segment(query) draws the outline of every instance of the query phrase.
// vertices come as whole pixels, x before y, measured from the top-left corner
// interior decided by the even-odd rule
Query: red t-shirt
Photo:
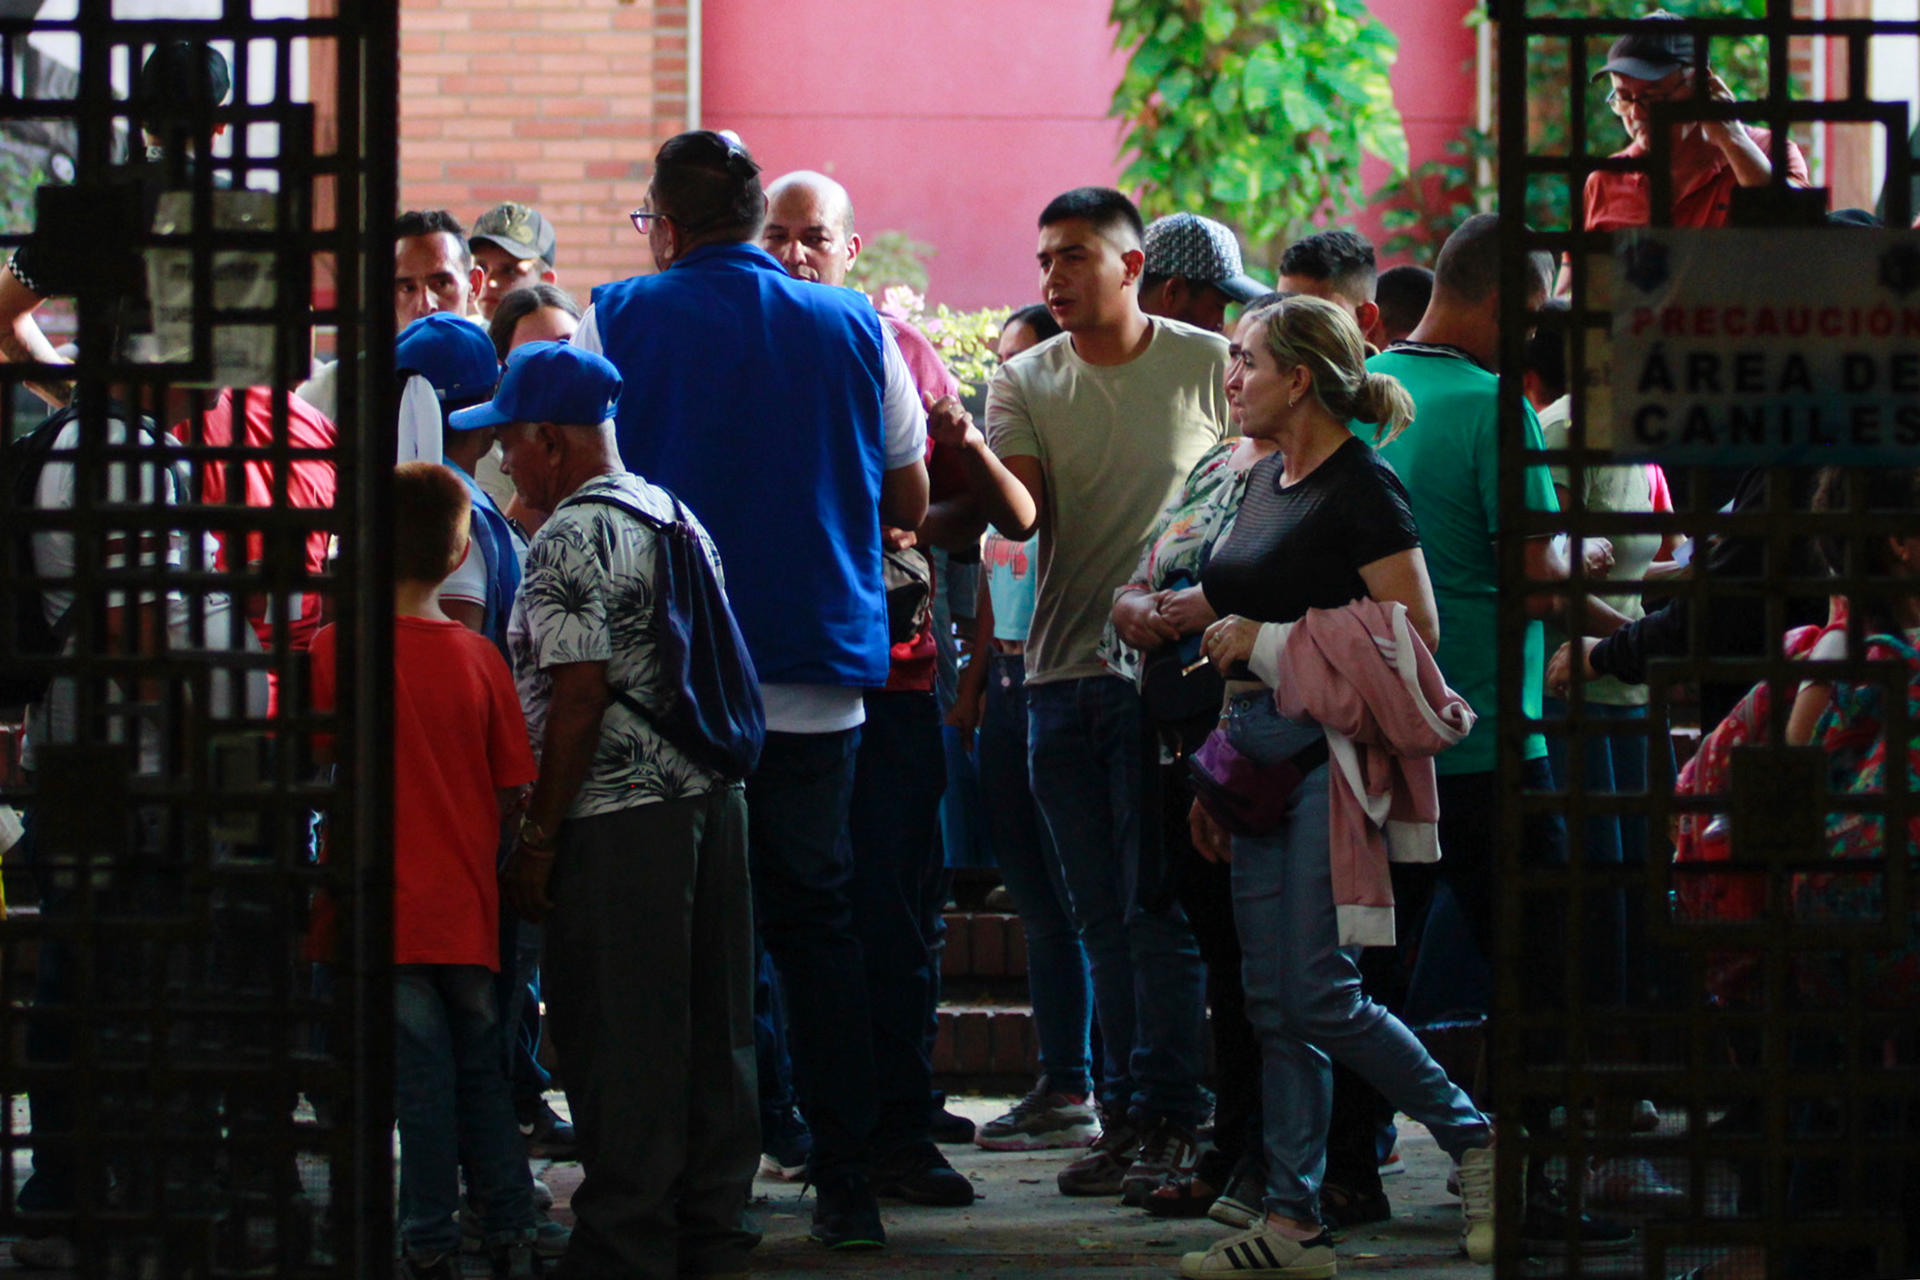
[[[335,502],[337,479],[334,463],[328,458],[305,458],[292,461],[286,487],[286,506],[299,509],[331,508]],[[321,412],[291,394],[287,398],[286,445],[295,451],[334,449],[337,439],[336,426]],[[236,444],[233,420],[233,390],[228,389],[200,419],[197,430],[191,418],[176,425],[172,433],[184,443],[219,447]],[[274,447],[271,389],[255,387],[243,389],[243,434],[238,443],[251,450]],[[276,506],[272,462],[256,458],[242,463],[244,489],[237,502],[245,507],[270,508]],[[299,616],[288,625],[289,644],[296,652],[308,648],[321,620],[321,596],[308,592],[288,603],[289,612],[297,603]],[[216,567],[227,573],[264,560],[265,535],[256,531],[245,533],[246,562],[235,564],[231,548],[236,529],[215,529],[217,548]],[[229,465],[211,461],[200,468],[200,500],[207,505],[222,505],[234,500],[228,494]],[[318,577],[326,572],[330,531],[321,527],[306,534],[303,565],[308,576]],[[256,619],[255,626],[263,646],[272,647],[271,619]]]
[[[1681,228],[1715,228],[1727,225],[1732,192],[1738,184],[1722,151],[1696,134],[1674,148],[1673,207],[1672,225]],[[1651,184],[1647,174],[1600,171],[1590,173],[1584,191],[1585,227],[1592,232],[1651,226]],[[1802,187],[1810,182],[1807,164],[1797,145],[1788,143],[1788,175]],[[1770,131],[1749,127],[1748,134],[1761,151],[1770,155]],[[1643,157],[1647,149],[1637,141],[1615,155],[1622,157]]]
[[[526,784],[537,776],[524,719],[506,663],[489,640],[457,623],[401,616],[395,619],[394,656],[394,963],[499,966],[497,854],[501,828],[496,789]],[[337,628],[329,625],[317,634],[312,649],[314,709],[332,709],[335,699]]]

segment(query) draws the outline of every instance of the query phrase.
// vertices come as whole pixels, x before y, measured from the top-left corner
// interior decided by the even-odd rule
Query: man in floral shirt
[[[622,467],[612,425],[622,378],[606,359],[566,344],[533,342],[515,351],[492,402],[453,415],[456,430],[495,427],[504,448],[504,469],[524,500],[554,512],[531,545],[508,631],[509,653],[540,768],[507,872],[508,894],[523,915],[548,922],[545,991],[586,1177],[573,1201],[577,1226],[559,1272],[572,1279],[742,1272],[757,1240],[744,1213],[759,1154],[751,1023],[753,962],[744,791],[702,768],[658,728],[670,687],[652,640],[658,600],[656,534],[630,507],[669,522],[676,518],[673,496]]]

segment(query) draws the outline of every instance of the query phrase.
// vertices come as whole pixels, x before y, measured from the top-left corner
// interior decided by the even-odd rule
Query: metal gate
[[[1645,171],[1655,226],[1671,225],[1671,124],[1735,117],[1772,130],[1772,185],[1734,198],[1736,227],[1818,227],[1825,195],[1787,191],[1785,140],[1791,127],[1819,120],[1882,125],[1886,144],[1885,223],[1904,230],[1911,220],[1907,104],[1869,99],[1869,62],[1875,41],[1920,31],[1915,23],[1797,19],[1788,0],[1769,0],[1764,17],[1690,20],[1698,78],[1744,41],[1753,75],[1732,86],[1739,103],[1664,102],[1655,106],[1648,155],[1609,159],[1625,139],[1592,130],[1602,86],[1588,80],[1639,11],[1620,5],[1613,16],[1546,17],[1543,3],[1497,3],[1500,84],[1499,185],[1503,246],[1502,441],[1503,564],[1501,785],[1513,797],[1502,820],[1492,1090],[1501,1117],[1498,1274],[1744,1278],[1920,1275],[1920,1007],[1887,962],[1915,945],[1914,846],[1903,834],[1917,806],[1896,753],[1879,790],[1836,777],[1833,745],[1783,745],[1800,683],[1816,672],[1843,687],[1879,691],[1886,743],[1914,742],[1908,663],[1866,658],[1864,603],[1888,585],[1874,548],[1915,529],[1920,509],[1868,500],[1875,481],[1920,463],[1920,450],[1904,445],[1843,473],[1826,510],[1808,509],[1813,470],[1756,448],[1743,475],[1669,461],[1677,511],[1664,515],[1606,513],[1585,503],[1587,469],[1661,456],[1616,426],[1614,325],[1641,285],[1614,264],[1628,232],[1587,232],[1581,192],[1595,170]],[[1568,607],[1606,587],[1582,568],[1584,540],[1640,532],[1689,534],[1704,565],[1711,549],[1744,548],[1746,572],[1695,571],[1663,590],[1686,610],[1680,641],[1647,665],[1645,716],[1606,715],[1578,663],[1563,710],[1530,723],[1522,711],[1525,538],[1569,534]],[[1536,453],[1524,441],[1521,374],[1532,326],[1564,329],[1570,348],[1572,423],[1566,449]],[[1575,1230],[1549,1248],[1521,1243],[1526,1169],[1550,1171],[1574,1204],[1638,1230],[1625,1252],[1602,1252]],[[1681,794],[1669,745],[1691,749],[1702,703],[1717,709],[1758,681],[1770,690],[1751,739]],[[1824,620],[1830,595],[1853,599],[1849,654],[1812,668],[1789,657],[1784,638],[1797,620]],[[1825,914],[1811,907],[1833,883],[1835,835],[1880,819],[1884,848],[1844,864],[1857,911]],[[1522,733],[1530,726],[1564,742],[1569,765],[1556,793],[1522,794]],[[1587,786],[1586,757],[1632,741],[1651,761],[1645,790]],[[1530,313],[1524,255],[1547,250],[1571,272],[1570,310]],[[1574,502],[1561,514],[1523,512],[1523,466],[1565,466]],[[1638,1211],[1602,1207],[1593,1163],[1680,1193],[1644,1197]],[[1794,51],[1827,40],[1841,68],[1818,101],[1791,80]],[[1568,858],[1544,859],[1521,838],[1524,818],[1544,811],[1565,821]],[[1727,860],[1675,863],[1674,838],[1684,820],[1693,834],[1729,832]],[[1616,819],[1646,834],[1644,866],[1614,859],[1592,820]],[[1745,269],[1777,277],[1783,302],[1819,273],[1798,262],[1760,255]],[[1565,98],[1528,100],[1528,68],[1549,59],[1567,65]],[[1815,537],[1836,551],[1846,572],[1823,578],[1804,553]],[[1611,995],[1595,995],[1592,974],[1624,961],[1626,982]],[[1541,954],[1540,921],[1552,921],[1560,955]],[[1551,213],[1530,231],[1518,215],[1530,202]],[[1887,261],[1905,261],[1907,238],[1887,234]],[[1823,226],[1808,236],[1881,235]],[[1727,253],[1752,252],[1752,242],[1726,239]],[[1528,982],[1545,965],[1558,981]]]
[[[391,453],[390,229],[396,197],[397,5],[387,0],[47,0],[0,16],[0,129],[6,247],[32,244],[0,296],[48,295],[30,314],[52,341],[72,340],[71,365],[25,363],[40,349],[3,337],[4,441],[26,438],[49,411],[30,384],[75,410],[27,487],[14,484],[21,448],[10,445],[0,518],[0,668],[22,705],[0,708],[0,801],[25,817],[25,836],[4,855],[9,915],[0,928],[0,1081],[10,1105],[0,1129],[0,1234],[81,1276],[383,1276],[393,1269],[391,1156],[390,581],[383,559]],[[339,419],[329,436],[289,396],[309,375],[314,333],[337,334]],[[339,626],[338,697],[318,710],[304,647],[323,620]],[[232,91],[219,95],[207,49],[225,63]]]

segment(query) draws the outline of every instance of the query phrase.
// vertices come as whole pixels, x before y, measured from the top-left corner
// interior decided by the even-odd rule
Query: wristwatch
[[[519,828],[518,835],[520,844],[533,853],[552,856],[554,836],[545,830],[528,815],[523,815]]]

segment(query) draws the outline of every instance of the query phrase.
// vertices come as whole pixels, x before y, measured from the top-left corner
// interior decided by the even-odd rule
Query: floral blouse
[[[1252,466],[1236,467],[1231,460],[1242,439],[1234,436],[1213,447],[1199,459],[1189,474],[1178,497],[1160,514],[1131,580],[1115,592],[1115,598],[1125,591],[1140,589],[1158,591],[1170,586],[1198,586],[1203,568],[1213,549],[1230,533]],[[1144,655],[1122,641],[1109,618],[1097,653],[1110,671],[1140,686]]]
[[[1860,864],[1862,871],[1795,875],[1791,893],[1795,919],[1817,924],[1871,926],[1880,923],[1886,911],[1885,874],[1870,865],[1885,862],[1888,853],[1885,820],[1879,813],[1831,811],[1826,818],[1826,856],[1835,862]],[[1831,703],[1814,730],[1814,739],[1828,753],[1828,790],[1835,795],[1877,794],[1886,792],[1889,715],[1884,686],[1835,681]],[[1920,1000],[1920,908],[1910,915],[1904,937],[1890,948],[1865,944],[1862,968],[1868,1005],[1910,1007]],[[1814,1002],[1844,1000],[1849,984],[1844,953],[1814,951],[1795,957],[1803,995]],[[1920,716],[1920,652],[1913,636],[1878,633],[1866,637],[1867,659],[1904,663],[1910,672],[1905,711],[1910,725]],[[1906,752],[1908,790],[1920,790],[1920,742],[1909,741]],[[1920,818],[1911,819],[1906,839],[1894,847],[1906,855],[1920,837]]]

